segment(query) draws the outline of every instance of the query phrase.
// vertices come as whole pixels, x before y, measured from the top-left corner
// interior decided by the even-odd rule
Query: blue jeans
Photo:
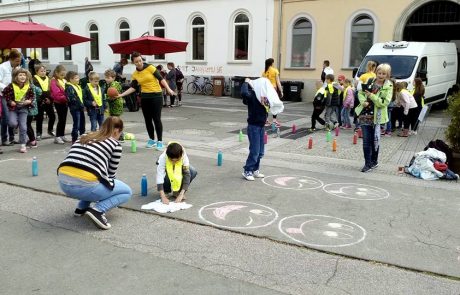
[[[249,141],[249,153],[244,169],[245,172],[253,172],[259,170],[260,162],[261,159],[264,155],[264,126],[248,125],[247,130],[248,137]]]
[[[2,97],[0,95],[0,98],[2,105],[1,128],[1,137],[2,143],[7,143],[9,136],[9,140],[12,141],[14,140],[14,129],[10,127],[9,126],[9,111],[7,107],[6,100]]]
[[[90,110],[92,111],[88,112],[88,115],[90,119],[91,126],[91,130],[92,132],[97,130],[98,129],[97,126],[101,127],[104,120],[104,115],[103,111]]]
[[[375,145],[374,141],[375,135],[375,128],[378,128],[380,133],[380,125],[378,124],[376,125],[361,125],[363,140],[363,149],[365,162],[365,166],[370,167],[378,163],[378,159],[379,149],[375,150]]]
[[[73,125],[71,134],[72,140],[73,142],[77,140],[79,134],[80,135],[81,135],[85,133],[85,120],[84,113],[83,109],[79,110],[72,110],[70,111],[73,121]]]
[[[129,201],[132,195],[131,188],[126,184],[116,179],[114,181],[115,185],[112,191],[101,183],[97,181],[95,182],[90,182],[60,174],[58,178],[61,189],[68,197],[75,199],[80,200],[77,207],[81,209],[85,209],[89,207],[92,202],[96,202],[94,208],[99,211],[105,213],[111,209]]]
[[[350,115],[350,109],[348,108],[343,107],[341,111],[342,125],[342,126],[346,127],[351,126]]]
[[[12,130],[18,126],[19,126],[19,140],[20,144],[26,144],[27,140],[27,125],[28,109],[26,108],[22,108],[22,109],[11,111],[9,113],[9,126]]]
[[[166,175],[164,179],[164,181],[163,188],[165,193],[169,193],[172,191],[171,184],[171,183],[167,174]],[[196,177],[197,173],[196,169],[193,168],[195,167],[190,166],[189,168],[191,176],[190,180],[190,184],[192,182],[195,177]],[[180,192],[182,189],[182,183],[181,186],[179,190]]]

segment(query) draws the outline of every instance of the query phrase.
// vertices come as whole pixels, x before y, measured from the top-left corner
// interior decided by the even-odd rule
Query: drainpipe
[[[278,0],[279,2],[278,21],[278,38],[277,57],[277,66],[280,72],[281,72],[281,57],[282,31],[282,14],[283,4],[283,0]]]

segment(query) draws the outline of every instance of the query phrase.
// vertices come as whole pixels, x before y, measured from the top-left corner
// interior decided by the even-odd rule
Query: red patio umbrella
[[[60,47],[64,47],[75,44],[92,40],[89,38],[73,34],[41,24],[32,22],[20,22],[12,20],[0,20],[0,48],[41,48]]]
[[[186,49],[188,42],[186,42],[169,39],[147,35],[135,39],[127,40],[116,43],[108,44],[112,49],[114,53],[125,54],[130,54],[134,51],[138,52],[145,55],[153,55],[186,51]]]

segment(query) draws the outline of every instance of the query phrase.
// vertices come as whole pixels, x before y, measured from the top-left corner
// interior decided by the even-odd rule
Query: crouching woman
[[[105,214],[111,209],[125,203],[131,198],[132,194],[131,188],[126,184],[119,180],[115,179],[117,170],[122,154],[122,147],[118,140],[123,130],[123,121],[117,117],[108,117],[103,123],[101,128],[97,131],[83,136],[72,145],[67,156],[59,166],[58,171],[58,178],[61,189],[68,196],[75,199],[80,200],[75,210],[74,215],[79,216],[86,215],[93,221],[96,226],[102,229],[108,229],[112,226],[108,222]]]

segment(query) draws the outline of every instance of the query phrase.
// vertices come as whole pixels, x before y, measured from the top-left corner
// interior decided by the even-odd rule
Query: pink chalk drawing
[[[277,188],[295,190],[309,190],[321,188],[323,186],[323,182],[318,179],[310,177],[298,175],[270,175],[272,176],[267,176],[261,181],[266,185]]]

